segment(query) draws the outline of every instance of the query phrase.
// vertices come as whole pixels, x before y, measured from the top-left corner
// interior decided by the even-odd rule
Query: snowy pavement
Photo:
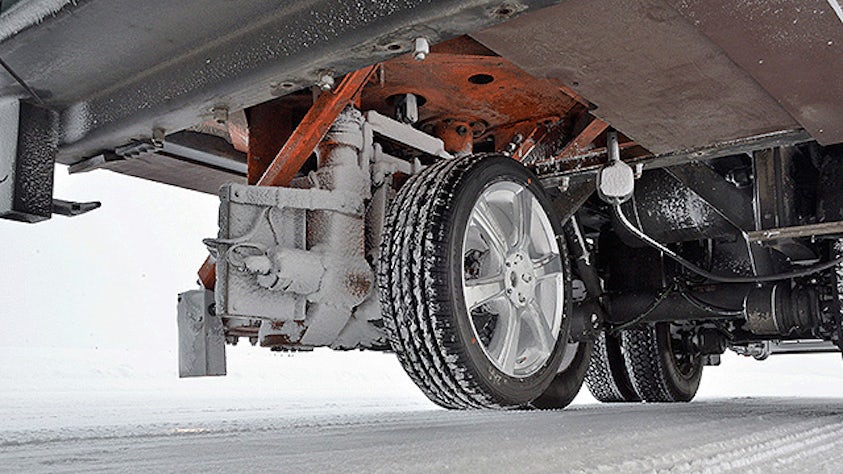
[[[698,401],[677,405],[599,405],[584,390],[571,408],[553,412],[449,412],[435,407],[418,392],[390,354],[318,352],[292,355],[239,346],[229,350],[229,377],[183,380],[175,378],[175,353],[161,350],[105,350],[14,347],[0,350],[0,472],[174,472],[667,472],[734,471],[838,472],[843,452],[843,397],[843,373],[839,356],[774,357],[762,363],[732,355],[725,357],[723,366],[706,369]]]
[[[581,405],[554,412],[453,412],[416,406],[396,398],[349,402],[316,400],[230,408],[185,413],[182,406],[160,406],[157,418],[149,422],[79,428],[8,432],[0,435],[0,469],[15,472],[82,472],[89,471],[174,472],[520,472],[753,472],[838,472],[843,450],[843,399],[745,399],[711,400],[679,405]],[[104,405],[109,412],[119,407]]]

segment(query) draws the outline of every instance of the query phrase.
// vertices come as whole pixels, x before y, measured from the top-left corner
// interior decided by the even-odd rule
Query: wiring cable
[[[751,276],[753,277],[719,275],[703,269],[682,257],[664,245],[647,235],[632,224],[624,214],[619,203],[613,203],[612,208],[615,216],[624,228],[646,244],[660,251],[690,271],[708,279],[723,283],[755,283],[770,282],[809,276],[836,266],[843,263],[843,256],[823,263],[810,266],[799,270],[764,276]]]

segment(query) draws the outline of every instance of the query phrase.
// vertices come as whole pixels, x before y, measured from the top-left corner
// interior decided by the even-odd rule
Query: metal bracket
[[[53,213],[69,217],[74,217],[92,211],[101,207],[101,202],[77,202],[53,199],[52,210]]]
[[[0,218],[32,223],[50,219],[53,209],[53,174],[59,139],[60,129],[58,115],[55,111],[14,99],[0,100],[0,162]]]
[[[213,292],[208,290],[192,290],[179,295],[178,304],[179,362],[179,377],[216,376],[226,375],[225,340],[222,319],[215,314],[214,297]]]

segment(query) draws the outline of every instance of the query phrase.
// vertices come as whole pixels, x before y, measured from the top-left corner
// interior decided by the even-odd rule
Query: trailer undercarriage
[[[180,375],[225,375],[225,347],[243,339],[271,350],[358,349],[394,351],[411,378],[432,401],[449,408],[565,407],[585,382],[596,398],[606,402],[673,402],[693,399],[705,365],[716,365],[726,349],[761,360],[775,353],[838,352],[843,348],[843,194],[840,190],[843,99],[839,86],[818,82],[841,67],[830,57],[843,43],[843,29],[831,3],[805,1],[801,8],[706,8],[703,1],[445,3],[436,8],[362,12],[309,43],[307,21],[322,25],[320,11],[342,16],[326,2],[283,10],[245,27],[227,22],[256,12],[217,12],[211,16],[227,41],[205,42],[180,32],[173,41],[184,47],[165,62],[127,42],[121,55],[154,64],[147,70],[108,71],[112,83],[92,91],[91,64],[64,66],[84,83],[63,87],[31,50],[106,15],[94,1],[60,7],[44,28],[30,26],[0,42],[0,56],[8,73],[0,106],[0,217],[31,222],[89,211],[98,205],[52,199],[52,171],[56,162],[70,165],[70,173],[106,169],[206,192],[220,192],[219,236],[204,240],[210,255],[198,271],[200,288],[179,295]],[[303,8],[302,30],[285,39],[276,37]],[[183,6],[160,7],[183,16]],[[263,43],[267,54],[250,54]]]

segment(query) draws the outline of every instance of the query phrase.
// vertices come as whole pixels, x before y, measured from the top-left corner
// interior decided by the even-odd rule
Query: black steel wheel
[[[552,216],[550,201],[532,173],[509,157],[486,155],[438,162],[412,178],[402,187],[390,207],[385,224],[378,279],[380,300],[385,324],[393,348],[407,373],[432,401],[448,408],[483,408],[524,407],[544,393],[556,375],[567,345],[571,285],[566,251],[559,221]]]
[[[670,323],[659,323],[642,328],[626,330],[622,334],[622,342],[627,370],[634,389],[645,402],[687,402],[693,399],[699,387],[704,364],[701,356],[685,350],[681,340],[672,330]]]

